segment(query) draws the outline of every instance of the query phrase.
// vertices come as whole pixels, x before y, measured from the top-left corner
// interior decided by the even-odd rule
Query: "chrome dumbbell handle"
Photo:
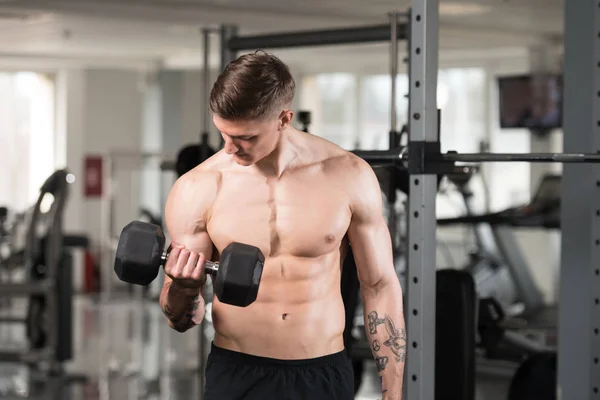
[[[219,265],[219,263],[207,260],[206,262],[205,260],[205,272],[215,276],[218,271]],[[168,256],[168,252],[163,252],[161,257],[162,265],[164,266],[166,262]]]

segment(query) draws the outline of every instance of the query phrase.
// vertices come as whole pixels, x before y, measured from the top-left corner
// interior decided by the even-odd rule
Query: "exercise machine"
[[[549,325],[547,320],[557,309],[545,307],[542,294],[536,284],[523,254],[513,234],[513,228],[523,228],[560,229],[560,198],[561,176],[557,174],[547,174],[542,178],[532,199],[529,203],[497,212],[479,215],[475,215],[468,206],[468,194],[464,188],[459,189],[463,195],[467,209],[467,215],[459,217],[437,219],[438,226],[461,225],[473,225],[479,249],[484,247],[480,231],[476,229],[478,225],[489,225],[497,251],[497,255],[485,250],[477,256],[478,261],[488,261],[482,263],[476,262],[467,266],[468,270],[482,278],[476,279],[480,285],[480,292],[483,297],[501,297],[500,302],[509,316],[517,316],[532,322],[546,320],[543,325]],[[507,282],[505,278],[494,278],[502,266],[509,274],[511,282]],[[523,304],[523,308],[518,314],[508,311],[509,307],[517,302]]]
[[[477,225],[489,225],[500,254],[492,256],[490,262],[486,262],[489,253],[483,252],[477,263],[467,266],[480,285],[478,289],[480,297],[479,318],[478,326],[482,355],[485,359],[510,361],[520,365],[513,379],[511,398],[520,398],[520,393],[527,392],[535,379],[552,384],[556,383],[556,350],[557,308],[553,306],[548,307],[544,305],[541,293],[537,287],[512,232],[515,227],[538,227],[544,229],[560,229],[560,202],[561,174],[547,174],[542,178],[535,194],[530,203],[493,213],[476,215],[467,207],[467,216],[437,220],[439,225],[473,224],[477,235]],[[523,305],[522,309],[518,314],[510,311],[511,306],[517,302]],[[538,384],[536,390],[543,392],[549,390]],[[509,296],[498,299],[498,294],[510,292]],[[485,279],[477,279],[478,274],[485,275]],[[468,193],[461,186],[460,193]],[[499,275],[501,269],[508,274]],[[465,203],[469,198],[465,195]]]
[[[23,257],[25,273],[25,282],[0,283],[0,296],[27,299],[28,305],[26,317],[4,316],[0,318],[0,323],[6,324],[25,323],[29,348],[22,350],[15,350],[13,346],[0,350],[0,361],[7,363],[18,363],[27,365],[42,373],[46,377],[68,377],[79,381],[85,377],[66,375],[64,369],[64,363],[73,357],[72,275],[73,263],[69,248],[89,246],[87,237],[78,235],[66,235],[62,228],[63,211],[68,197],[69,187],[66,170],[57,170],[45,181],[40,190],[40,194],[35,204],[26,214],[27,227],[25,231]],[[44,210],[43,203],[49,198],[53,201],[48,210]]]

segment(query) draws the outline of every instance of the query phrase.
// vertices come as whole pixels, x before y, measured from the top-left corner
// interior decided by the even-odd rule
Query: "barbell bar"
[[[543,163],[600,163],[600,154],[580,153],[463,153],[450,152],[446,153],[434,153],[426,154],[426,163],[428,155],[433,162],[445,162],[449,163],[458,162],[520,162]],[[356,150],[351,152],[375,167],[398,165],[409,161],[409,156],[408,147],[400,147],[390,150]]]

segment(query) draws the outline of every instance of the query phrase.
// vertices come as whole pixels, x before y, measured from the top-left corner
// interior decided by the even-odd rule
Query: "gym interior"
[[[144,285],[130,283],[117,270],[120,235],[134,220],[164,228],[165,199],[178,178],[221,149],[222,141],[208,111],[209,90],[225,65],[239,55],[263,48],[289,65],[296,82],[294,127],[328,140],[368,160],[379,178],[385,218],[392,238],[395,269],[404,291],[408,341],[404,395],[407,400],[591,399],[598,397],[600,345],[598,203],[598,140],[592,136],[599,125],[597,44],[600,21],[599,5],[591,1],[527,0],[517,1],[451,0],[375,1],[307,0],[300,2],[78,0],[12,1],[0,1],[0,146],[5,149],[0,176],[0,397],[11,399],[201,399],[206,359],[213,335],[209,290],[204,323],[182,334],[169,327],[158,302],[163,274]],[[379,375],[368,343],[354,261],[346,257],[340,288],[346,311],[345,347],[355,369],[355,400],[382,399]],[[423,156],[424,170],[414,166],[411,149],[418,140],[438,142],[438,155],[458,152],[441,163]],[[436,188],[428,201],[413,185],[416,174]],[[417,227],[413,215],[422,200],[429,217]],[[410,255],[416,239],[426,255],[418,260]],[[411,290],[413,271],[418,271],[423,287]]]

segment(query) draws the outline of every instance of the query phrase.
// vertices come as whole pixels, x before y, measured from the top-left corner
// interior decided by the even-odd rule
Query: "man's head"
[[[213,115],[213,121],[225,140],[225,152],[235,155],[236,162],[245,165],[253,164],[271,153],[277,145],[281,134],[290,124],[294,113],[290,109],[295,91],[295,82],[287,66],[275,56],[260,52],[241,56],[227,66],[214,85],[210,97],[210,110]]]

